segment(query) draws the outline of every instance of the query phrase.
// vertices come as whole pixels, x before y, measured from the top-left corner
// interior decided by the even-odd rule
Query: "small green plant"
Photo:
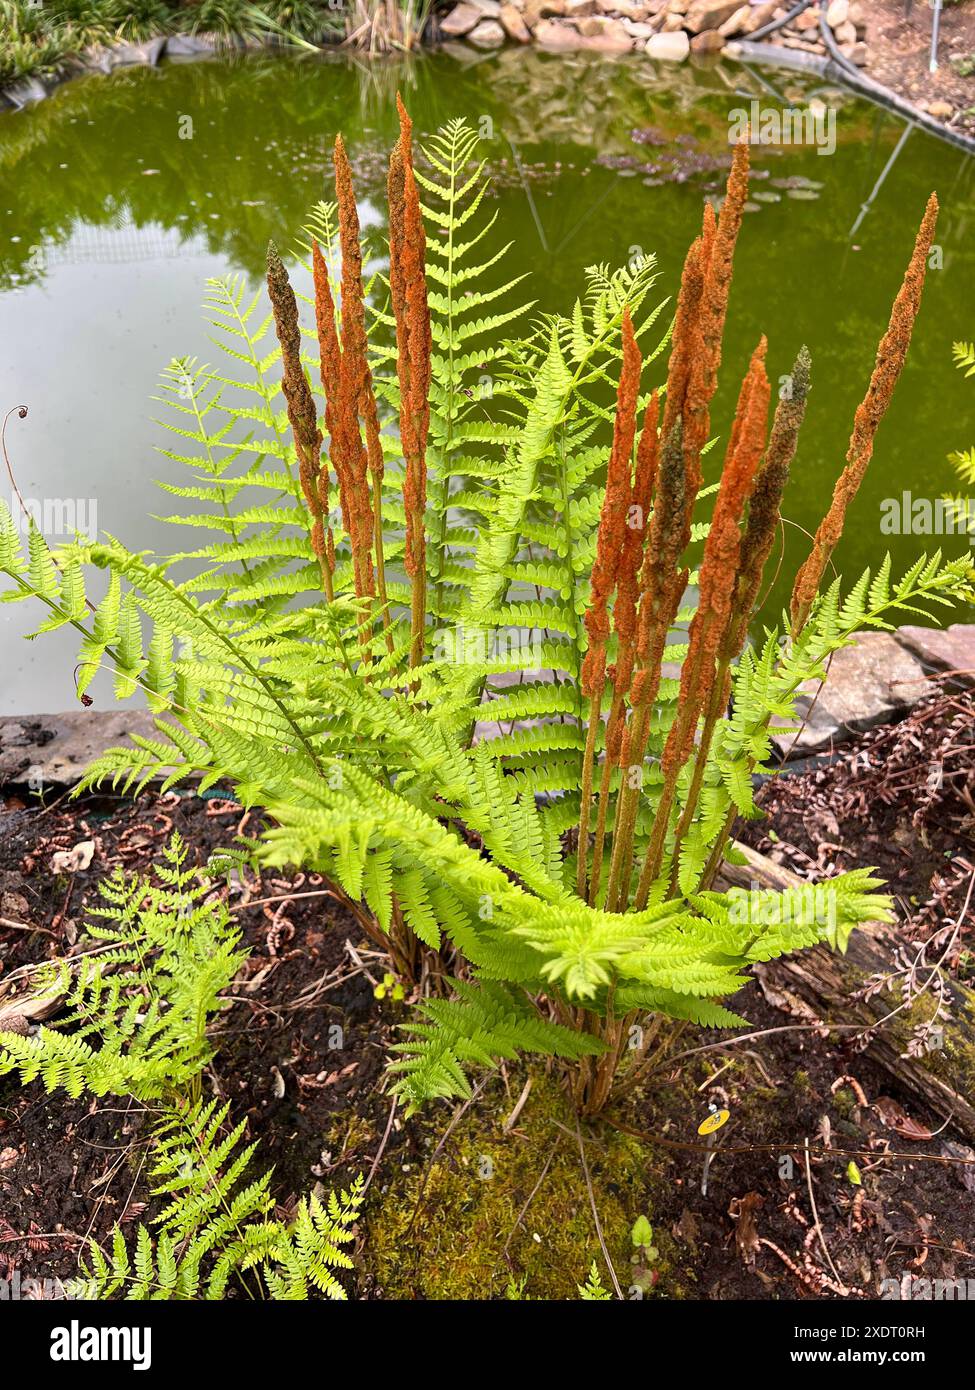
[[[603,1284],[597,1262],[593,1260],[586,1283],[578,1285],[580,1299],[584,1301],[612,1301],[612,1296]]]
[[[228,1128],[229,1106],[202,1099],[202,1072],[214,1055],[208,1028],[246,956],[226,905],[213,897],[213,883],[186,868],[187,850],[175,832],[153,880],[118,873],[100,887],[107,906],[96,908],[80,953],[36,973],[35,998],[60,1005],[59,1018],[33,1035],[18,1028],[0,1031],[0,1075],[16,1071],[24,1085],[40,1080],[48,1092],[125,1096],[146,1106],[152,1123],[147,1141],[152,1196],[163,1201],[163,1209],[148,1226],[140,1224],[131,1244],[117,1227],[108,1254],[93,1243],[81,1260],[81,1275],[68,1289],[74,1296],[105,1299],[121,1294],[130,1299],[221,1299],[231,1278],[242,1280],[251,1296],[301,1300],[316,1292],[335,1300],[346,1296],[333,1271],[352,1267],[342,1247],[350,1242],[364,1187],[358,1179],[347,1192],[303,1199],[290,1221],[275,1217],[269,1172],[253,1177],[254,1144],[242,1143],[246,1122]]]
[[[228,1106],[210,1102],[185,1109],[173,1108],[155,1126],[152,1138],[151,1192],[166,1202],[150,1229],[141,1223],[129,1244],[117,1227],[110,1254],[96,1246],[81,1262],[82,1275],[68,1289],[73,1295],[104,1300],[121,1293],[129,1300],[221,1300],[232,1277],[238,1276],[251,1296],[269,1296],[275,1300],[306,1300],[313,1291],[341,1301],[347,1296],[333,1271],[353,1267],[343,1247],[351,1242],[364,1182],[359,1177],[350,1189],[321,1200],[315,1195],[302,1199],[292,1220],[285,1222],[271,1215],[274,1208],[269,1171],[254,1179],[246,1175],[257,1145],[241,1145],[244,1122],[226,1132]]]

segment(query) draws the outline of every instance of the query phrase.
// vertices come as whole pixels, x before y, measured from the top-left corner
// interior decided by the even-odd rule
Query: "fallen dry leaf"
[[[932,1140],[933,1136],[931,1131],[910,1117],[896,1100],[882,1095],[875,1100],[873,1107],[883,1123],[905,1139],[921,1142]]]
[[[88,869],[91,865],[95,849],[95,840],[85,840],[78,843],[70,850],[61,850],[54,853],[51,862],[51,871],[56,874],[63,873],[77,873]]]
[[[756,1217],[757,1211],[764,1205],[764,1199],[758,1192],[752,1191],[739,1198],[732,1199],[727,1212],[736,1223],[735,1236],[738,1253],[744,1264],[750,1268],[753,1264],[760,1245]]]

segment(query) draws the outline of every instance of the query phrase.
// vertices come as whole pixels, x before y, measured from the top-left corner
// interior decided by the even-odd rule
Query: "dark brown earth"
[[[935,74],[929,71],[932,25],[932,7],[923,0],[915,0],[908,16],[905,0],[870,0],[865,7],[867,28],[867,75],[923,109],[935,108],[930,113],[952,128],[975,136],[975,6],[969,1],[943,5],[938,50],[939,66]],[[945,102],[952,110],[940,109]]]
[[[612,1111],[611,1122],[581,1129],[596,1204],[651,1217],[659,1250],[650,1297],[780,1299],[876,1296],[881,1279],[975,1277],[975,1170],[975,1154],[910,1099],[849,1035],[844,1043],[776,1010],[750,985],[735,1003],[759,1035],[746,1041],[690,1028],[661,1034],[661,1051],[643,1089]],[[373,997],[385,966],[346,907],[329,895],[248,906],[266,897],[329,891],[320,879],[274,874],[246,879],[234,899],[252,953],[219,1026],[219,1050],[206,1082],[260,1143],[260,1166],[274,1165],[273,1192],[284,1211],[315,1185],[341,1186],[381,1157],[367,1201],[351,1291],[365,1297],[461,1296],[442,1250],[445,1230],[491,1220],[486,1184],[465,1178],[472,1146],[512,1157],[511,1236],[497,1279],[478,1274],[464,1296],[504,1296],[506,1280],[531,1271],[524,1296],[569,1296],[599,1250],[572,1117],[542,1113],[542,1097],[553,1090],[539,1071],[518,1123],[503,1129],[526,1078],[518,1066],[488,1080],[443,1140],[455,1108],[441,1105],[393,1127],[382,1146],[390,1105],[383,1080],[383,1058],[407,1006]],[[876,863],[894,882],[905,941],[940,931],[963,909],[972,874],[972,697],[949,694],[920,707],[909,723],[866,735],[832,767],[779,779],[761,791],[769,822],[748,827],[747,839],[805,873]],[[142,1176],[142,1116],[132,1103],[69,1101],[0,1077],[0,1275],[70,1276],[86,1240],[105,1242],[113,1224],[151,1218],[153,1207]],[[137,801],[93,797],[41,807],[9,788],[0,819],[0,994],[23,965],[70,950],[99,880],[117,864],[144,870],[176,826],[202,864],[212,849],[259,825],[225,799],[148,795]],[[570,1271],[547,1269],[546,1251],[560,1249],[545,1222],[567,1220],[565,1206],[585,1231]],[[702,1195],[705,1143],[696,1132],[711,1103],[730,1109]],[[52,873],[51,856],[88,838],[96,843],[91,866],[74,874]],[[402,1258],[391,1260],[377,1235],[404,1202]],[[625,1295],[630,1285],[629,1252],[610,1228],[606,1240]],[[970,911],[950,963],[960,974],[972,973]],[[542,1174],[552,1137],[564,1144],[560,1162]],[[623,1129],[628,1147],[624,1177],[614,1167]],[[931,777],[932,749],[940,749],[944,776]]]

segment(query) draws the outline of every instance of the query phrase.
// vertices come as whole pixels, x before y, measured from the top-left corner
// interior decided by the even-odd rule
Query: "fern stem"
[[[590,695],[588,728],[582,766],[580,804],[580,816],[578,834],[577,893],[581,899],[586,900],[586,871],[589,835],[589,822],[592,794],[596,739],[601,720],[601,707],[604,684],[601,680]]]

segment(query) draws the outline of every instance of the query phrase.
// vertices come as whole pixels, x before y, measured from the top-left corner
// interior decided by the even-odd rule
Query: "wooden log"
[[[754,973],[768,1000],[788,1013],[808,1007],[824,1025],[845,1025],[838,1037],[852,1038],[906,1090],[967,1138],[975,1139],[975,994],[929,963],[918,970],[918,984],[928,986],[905,1006],[903,993],[904,969],[894,956],[906,946],[910,961],[918,948],[898,938],[896,925],[870,923],[852,933],[845,957],[823,945],[754,967]],[[744,865],[724,864],[716,886],[784,889],[809,885],[796,874],[743,844],[735,846],[748,862]],[[948,1010],[918,1056],[906,1054],[916,1027],[931,1020],[942,989]],[[887,983],[864,999],[861,993],[878,977]],[[797,1010],[790,1009],[790,996],[801,1002]],[[849,1029],[856,1024],[862,1032]]]

